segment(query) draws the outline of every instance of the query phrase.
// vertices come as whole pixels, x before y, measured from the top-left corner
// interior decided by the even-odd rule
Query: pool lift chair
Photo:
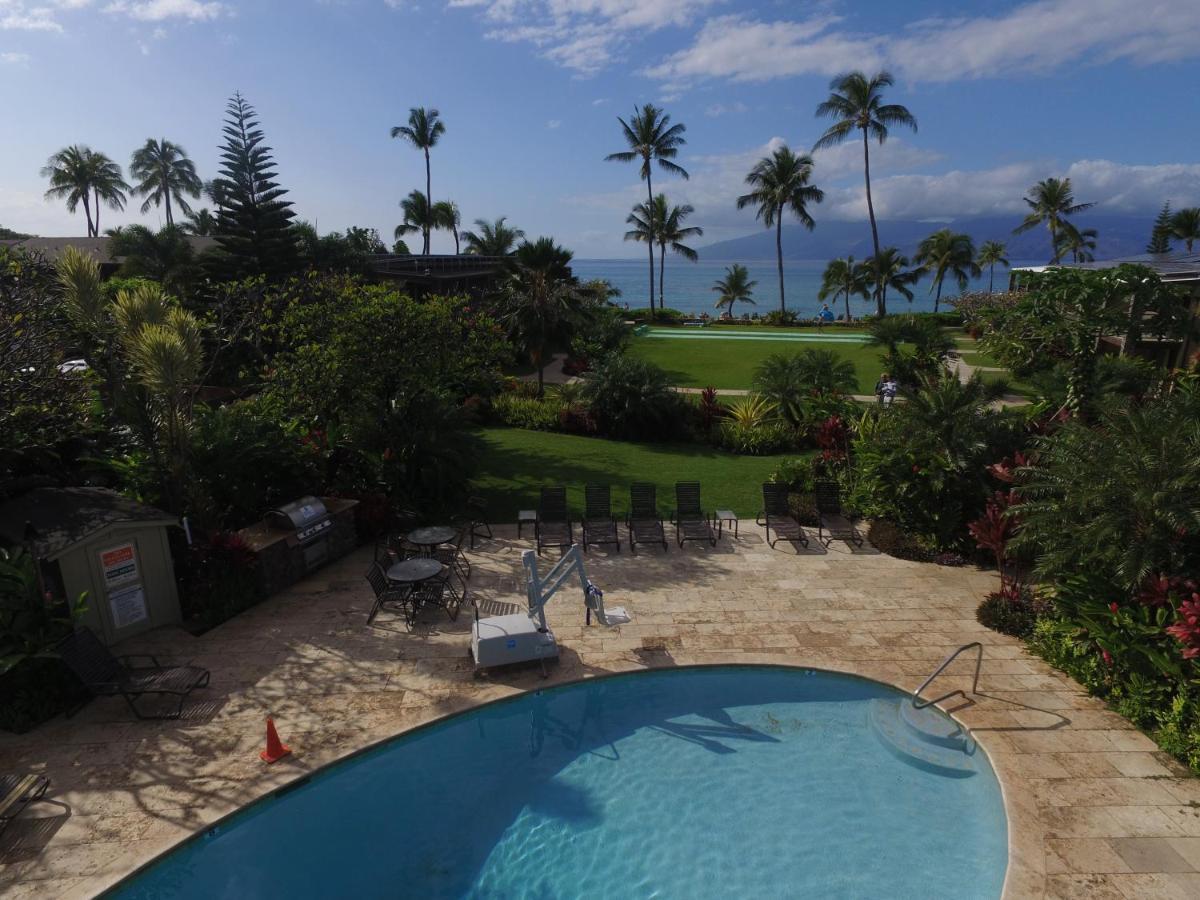
[[[557,641],[546,620],[545,607],[551,598],[573,575],[577,575],[582,590],[589,624],[593,614],[604,625],[611,627],[630,622],[631,618],[623,608],[615,607],[605,610],[602,593],[587,578],[579,545],[573,544],[544,577],[539,574],[537,553],[532,550],[523,550],[522,559],[525,570],[528,607],[525,612],[480,618],[476,606],[476,618],[472,625],[470,649],[477,673],[484,669],[536,660],[540,663],[545,677],[545,661],[560,656]]]

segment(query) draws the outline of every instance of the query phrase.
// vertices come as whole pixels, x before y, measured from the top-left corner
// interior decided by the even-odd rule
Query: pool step
[[[953,720],[931,709],[915,710],[907,697],[901,700],[889,699],[876,699],[871,702],[868,715],[875,733],[886,748],[904,762],[927,771],[952,777],[970,777],[977,773],[971,758],[975,748],[974,742]],[[912,714],[904,712],[908,706]]]

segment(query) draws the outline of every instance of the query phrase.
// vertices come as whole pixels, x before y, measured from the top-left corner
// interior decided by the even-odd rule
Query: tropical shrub
[[[773,326],[793,326],[797,324],[799,320],[798,314],[792,310],[773,310],[762,316],[761,320],[762,324]]]
[[[925,542],[891,521],[880,519],[874,519],[868,529],[867,538],[871,545],[881,552],[894,557],[919,562],[931,562],[935,554]]]
[[[676,438],[683,437],[678,432],[687,429],[690,411],[681,396],[671,389],[669,375],[660,367],[639,358],[618,354],[606,358],[584,381],[583,396],[601,432],[609,436],[634,440]]]
[[[610,354],[625,352],[632,338],[632,328],[626,324],[624,311],[608,306],[597,306],[592,309],[590,314],[579,323],[570,342],[570,357],[583,365],[579,372],[567,374],[578,374],[597,364]]]
[[[871,338],[868,346],[879,346],[885,349],[882,359],[882,368],[907,389],[915,389],[924,379],[941,377],[948,354],[955,349],[955,343],[934,315],[905,314],[889,316],[873,320],[869,327]]]
[[[264,599],[257,573],[257,556],[237,533],[216,531],[206,540],[196,540],[177,561],[181,610],[185,622],[205,630],[227,620]]]
[[[654,321],[669,324],[677,324],[689,317],[680,310],[669,308],[657,308],[652,311],[648,308],[642,307],[622,311],[624,316],[629,319],[640,322],[645,321]]]
[[[1001,633],[1020,638],[1028,638],[1032,633],[1039,617],[1039,606],[1029,588],[1019,585],[1013,584],[1004,586],[998,591],[990,593],[980,604],[976,613],[977,620],[985,626]]]
[[[791,492],[798,493],[812,493],[818,476],[818,465],[815,459],[809,456],[786,459],[769,475],[769,481],[786,484]]]
[[[857,373],[852,362],[842,358],[830,350],[808,348],[795,353],[780,353],[769,356],[755,371],[752,382],[754,389],[776,405],[781,416],[796,429],[807,431],[834,412],[842,410],[847,399],[842,395],[853,393],[857,385]]]
[[[725,408],[718,398],[716,387],[708,386],[701,392],[698,407],[701,430],[706,438],[711,438],[713,430],[719,420],[725,413]]]
[[[778,418],[776,405],[762,395],[750,395],[738,399],[729,405],[726,420],[721,422],[718,432],[719,445],[736,453],[750,455],[763,455],[776,452],[794,442],[794,434],[790,426]]]
[[[559,430],[562,405],[555,397],[538,398],[521,396],[515,393],[505,393],[494,398],[492,402],[492,411],[495,418],[502,424],[531,430],[554,431]]]

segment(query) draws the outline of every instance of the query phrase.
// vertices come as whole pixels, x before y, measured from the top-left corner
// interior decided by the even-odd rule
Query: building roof
[[[102,264],[119,264],[122,258],[113,258],[109,251],[109,237],[40,237],[0,240],[0,246],[19,247],[25,250],[39,252],[53,263],[66,248],[72,246],[93,256]],[[188,240],[195,252],[200,253],[214,246],[216,242],[213,237],[189,235]]]
[[[1171,282],[1190,281],[1200,281],[1200,253],[1170,253],[1166,254],[1144,254],[1112,259],[1081,263],[1070,263],[1064,262],[1053,265],[1013,268],[1014,272],[1025,271],[1038,272],[1053,268],[1076,268],[1094,270],[1111,269],[1123,264],[1135,264],[1145,266],[1153,270],[1165,281]]]
[[[31,523],[36,531],[33,550],[42,557],[53,561],[76,544],[111,529],[139,524],[173,525],[178,523],[177,517],[109,490],[98,488],[75,487],[71,488],[38,488],[0,505],[0,539],[13,546],[23,544],[27,523]]]

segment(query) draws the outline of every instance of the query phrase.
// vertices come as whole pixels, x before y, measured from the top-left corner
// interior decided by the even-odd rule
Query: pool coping
[[[816,666],[792,663],[730,660],[664,665],[632,665],[627,669],[591,674],[526,689],[514,689],[512,693],[471,704],[376,738],[344,754],[329,756],[328,752],[316,751],[308,757],[328,758],[265,789],[251,799],[171,843],[123,874],[92,876],[70,894],[104,899],[164,859],[259,805],[286,795],[329,769],[346,764],[361,756],[377,751],[387,744],[438,726],[450,720],[489,708],[514,702],[545,689],[563,689],[586,682],[629,677],[659,670],[670,671],[721,668],[767,668],[824,673],[849,677],[878,684],[911,698],[914,691],[895,682],[828,665]],[[959,725],[983,753],[999,787],[1006,823],[1007,860],[1000,898],[1006,900],[1019,896],[1012,892],[1014,868],[1026,877],[1033,875],[1040,879],[1045,875],[1035,870],[1027,873],[1023,857],[1014,856],[1014,806],[1011,802],[1008,781],[993,755],[966,722],[938,702],[932,705]],[[269,776],[263,782],[277,781]],[[134,855],[128,850],[122,857]],[[86,894],[77,894],[86,888]]]

